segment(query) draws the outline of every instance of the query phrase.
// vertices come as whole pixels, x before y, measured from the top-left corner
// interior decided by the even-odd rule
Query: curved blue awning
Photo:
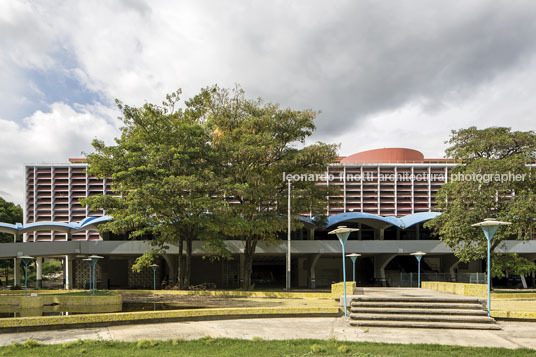
[[[416,224],[424,222],[435,218],[441,214],[440,212],[422,212],[418,213],[412,214],[399,218],[403,225],[402,228],[405,229],[410,227]]]
[[[96,229],[96,225],[112,220],[113,216],[103,216],[99,217],[87,217],[79,223],[73,222],[65,223],[67,222],[59,222],[51,221],[30,223],[23,225],[19,223],[14,225],[12,224],[0,222],[0,232],[15,234],[19,234],[38,231],[56,231],[68,233],[74,230],[78,231]]]
[[[424,212],[412,214],[399,218],[391,216],[386,216],[388,217],[373,214],[360,212],[348,212],[334,215],[328,217],[328,221],[326,228],[346,222],[360,222],[379,229],[386,228],[392,225],[402,229],[408,228],[416,224],[430,220],[442,214],[438,212]]]

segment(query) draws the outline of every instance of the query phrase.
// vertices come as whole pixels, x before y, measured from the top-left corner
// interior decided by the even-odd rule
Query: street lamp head
[[[35,258],[31,256],[20,256],[16,258],[30,260],[34,260]]]
[[[347,233],[360,230],[357,228],[349,228],[345,226],[338,226],[337,229],[333,230],[327,233],[330,234],[336,234]]]
[[[150,267],[154,268],[158,268],[160,266],[157,264],[151,264]]]
[[[497,219],[493,218],[487,218],[483,221],[475,224],[472,224],[473,227],[482,227],[491,226],[510,225],[511,223],[512,222],[498,221]]]
[[[409,254],[412,255],[416,257],[421,257],[427,254],[427,253],[420,251],[416,252]]]
[[[348,254],[345,256],[350,257],[358,257],[362,255],[358,253],[350,253],[352,254]]]

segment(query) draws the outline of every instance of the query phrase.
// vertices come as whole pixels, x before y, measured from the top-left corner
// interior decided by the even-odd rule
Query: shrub
[[[321,353],[325,352],[325,348],[323,346],[316,344],[314,344],[310,346],[310,349],[312,353]]]
[[[350,349],[347,345],[342,345],[337,348],[337,350],[338,352],[343,353],[347,353],[351,350]]]
[[[40,345],[39,344],[36,340],[30,339],[26,339],[28,340],[24,341],[22,345],[27,348],[34,348]]]
[[[145,349],[157,346],[158,344],[158,342],[153,340],[144,340],[146,339],[138,341],[137,346],[137,348],[141,349]]]

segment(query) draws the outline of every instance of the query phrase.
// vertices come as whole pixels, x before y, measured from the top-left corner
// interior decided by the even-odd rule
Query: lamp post
[[[25,266],[25,296],[27,296],[27,275],[28,265],[36,258],[29,256],[20,256],[22,257],[18,257],[21,259]]]
[[[349,236],[351,232],[360,230],[355,228],[348,228],[345,226],[340,226],[334,230],[329,232],[328,234],[336,234],[341,244],[342,248],[343,273],[343,277],[344,299],[344,312],[346,318],[347,316],[347,305],[346,282],[346,277],[345,254],[345,245]]]
[[[95,282],[96,284],[95,277],[95,267],[98,260],[104,258],[101,256],[93,255],[88,258],[91,260],[92,276],[92,295],[95,295]]]
[[[287,220],[288,229],[287,236],[287,261],[286,266],[287,264],[286,281],[286,290],[290,292],[291,286],[291,182],[292,181],[288,180],[288,197]]]
[[[153,272],[153,290],[156,290],[156,269],[160,266],[156,264],[153,264],[149,266],[152,268]]]
[[[421,260],[424,255],[426,255],[426,253],[419,251],[418,252],[412,253],[410,254],[412,255],[417,259],[418,263],[418,286],[416,287],[420,288],[421,286],[421,264]]]
[[[352,253],[347,255],[346,256],[351,258],[353,265],[353,281],[356,282],[356,286],[357,286],[356,275],[356,260],[361,254],[356,253]]]
[[[490,307],[491,301],[490,297],[491,275],[491,265],[490,256],[491,244],[491,240],[497,231],[500,225],[510,225],[510,222],[506,222],[498,221],[494,218],[487,218],[483,221],[472,225],[474,227],[481,227],[486,237],[487,241],[487,288],[488,292],[487,299],[487,308],[488,316],[490,316]]]

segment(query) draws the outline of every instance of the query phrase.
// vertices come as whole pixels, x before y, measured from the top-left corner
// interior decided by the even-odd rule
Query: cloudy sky
[[[379,147],[408,147],[420,150],[428,157],[442,157],[450,130],[471,126],[508,126],[520,130],[533,130],[536,117],[536,1],[369,1],[363,0],[341,1],[204,1],[115,0],[97,1],[36,1],[0,0],[0,196],[21,204],[23,195],[23,163],[61,162],[91,150],[90,141],[98,137],[110,143],[118,132],[117,111],[113,103],[115,97],[130,105],[141,105],[146,101],[160,103],[166,93],[182,88],[184,97],[191,97],[202,87],[214,84],[226,87],[239,83],[250,97],[261,97],[296,109],[309,108],[322,111],[317,120],[318,131],[312,139],[341,144],[341,155]]]

